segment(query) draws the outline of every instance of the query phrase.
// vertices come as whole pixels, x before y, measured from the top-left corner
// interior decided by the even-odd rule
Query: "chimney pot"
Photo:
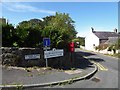
[[[93,34],[95,32],[93,27],[91,27]]]
[[[114,32],[117,33],[117,29],[115,27]]]

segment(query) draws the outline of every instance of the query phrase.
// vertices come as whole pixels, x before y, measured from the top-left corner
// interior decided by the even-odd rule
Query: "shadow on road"
[[[94,64],[92,63],[87,59],[81,56],[83,55],[80,55],[80,52],[75,52],[75,58],[74,67],[76,68],[85,69],[90,67],[94,67],[92,65]]]
[[[77,54],[81,56],[87,56],[85,57],[95,55],[97,55],[89,52],[84,52],[80,51],[78,52],[74,52]]]
[[[104,62],[106,61],[100,58],[89,58],[90,61],[100,62]]]
[[[80,52],[75,52],[75,63],[74,64],[75,68],[85,69],[91,67],[92,67],[93,63],[89,62],[91,61],[100,62],[104,62],[104,60],[100,58],[97,58],[93,55],[97,55],[92,53],[79,51]],[[87,59],[83,57],[88,57]],[[90,55],[91,57],[89,58]],[[92,57],[92,56],[93,56],[94,57]]]
[[[70,58],[67,58],[69,59],[64,61],[68,61],[65,63],[70,63],[68,65],[60,64],[56,63],[58,64],[53,65],[53,62],[51,67],[50,65],[50,67],[57,69],[69,70],[73,68],[78,68],[83,69],[92,68],[93,67],[93,63],[89,62],[92,61],[99,62],[103,62],[104,60],[95,56],[96,54],[90,52],[79,51],[75,52],[74,52],[73,56]],[[86,56],[87,58],[88,59],[85,58]],[[56,59],[55,61],[57,61]],[[61,63],[60,61],[59,63]],[[73,60],[72,58],[73,57]]]
[[[96,54],[94,54],[90,52],[85,52],[79,51],[81,52],[77,52],[77,54],[83,57],[83,56],[88,57],[89,60],[91,61],[102,62],[106,61],[100,58],[95,57]],[[92,58],[88,56],[94,56]]]

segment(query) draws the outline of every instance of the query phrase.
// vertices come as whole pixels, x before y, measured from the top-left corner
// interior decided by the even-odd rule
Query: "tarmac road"
[[[95,76],[88,80],[80,81],[77,82],[70,85],[58,86],[54,87],[52,88],[56,88],[56,87],[59,88],[118,88],[118,60],[119,62],[118,58],[116,58],[112,57],[97,53],[85,51],[83,51],[79,49],[78,49],[75,51],[79,53],[78,56],[81,55],[86,57],[87,58],[91,61],[92,61],[97,65],[99,69],[97,73],[96,72]]]
[[[54,87],[54,89],[57,88],[82,88],[80,89],[89,88],[99,88],[99,90],[103,89],[104,88],[108,89],[111,88],[114,90],[118,90],[118,61],[120,61],[116,58],[112,57],[97,53],[85,51],[78,49],[76,49],[76,54],[77,56],[75,57],[79,58],[79,55],[81,55],[87,58],[95,64],[97,65],[99,70],[98,71],[91,79],[87,80],[85,80],[79,81],[69,85],[70,84],[59,86],[50,87],[40,88],[33,88],[29,90],[52,90]],[[26,89],[24,90],[28,90],[30,89]]]

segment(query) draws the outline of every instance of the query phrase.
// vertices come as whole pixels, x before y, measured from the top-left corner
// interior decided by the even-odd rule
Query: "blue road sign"
[[[43,46],[50,46],[50,38],[43,38]]]

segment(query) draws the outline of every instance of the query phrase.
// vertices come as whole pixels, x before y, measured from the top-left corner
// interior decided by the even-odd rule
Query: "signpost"
[[[50,50],[50,38],[43,38],[43,42],[44,50],[45,50],[44,53],[44,57],[46,60],[46,67],[48,67],[48,62],[47,58],[57,57],[62,56],[63,56],[63,49],[59,49],[57,50],[55,49],[47,51],[49,48]]]
[[[43,46],[50,46],[50,38],[43,38]]]
[[[50,38],[43,38],[43,45],[46,52],[48,48],[49,45],[50,47]],[[46,57],[46,67],[48,67],[48,62]]]

